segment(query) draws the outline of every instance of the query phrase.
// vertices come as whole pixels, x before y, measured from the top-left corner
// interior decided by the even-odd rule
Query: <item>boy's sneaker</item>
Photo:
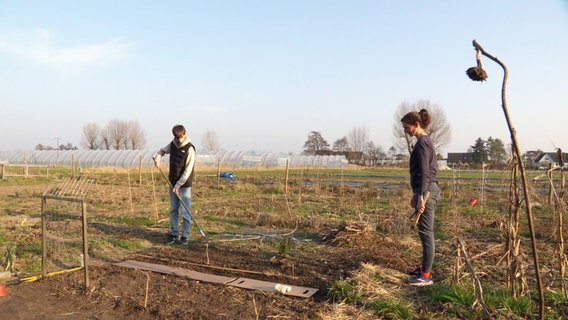
[[[170,245],[175,243],[177,240],[177,236],[168,236],[168,238],[165,243],[166,245]]]
[[[424,286],[428,286],[433,284],[433,281],[431,277],[427,278],[421,275],[420,276],[414,277],[412,278],[408,281],[409,285],[416,286],[420,286],[420,287]]]
[[[183,236],[180,240],[180,244],[183,245],[188,245],[188,238],[184,237]]]
[[[415,270],[408,272],[408,275],[415,277],[421,276],[421,267],[417,267]]]

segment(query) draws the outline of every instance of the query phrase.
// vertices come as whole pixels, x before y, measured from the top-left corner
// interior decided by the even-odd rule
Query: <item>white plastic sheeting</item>
[[[0,162],[11,164],[50,165],[63,165],[81,167],[146,167],[153,166],[152,156],[158,150],[149,150],[141,149],[139,150],[62,150],[0,151]],[[321,156],[291,155],[285,154],[236,151],[223,151],[204,153],[197,152],[197,164],[215,166],[219,164],[226,167],[285,167],[287,163],[291,168],[296,167],[342,167],[348,164],[345,157],[336,155]],[[162,158],[163,163],[168,164],[168,155]]]

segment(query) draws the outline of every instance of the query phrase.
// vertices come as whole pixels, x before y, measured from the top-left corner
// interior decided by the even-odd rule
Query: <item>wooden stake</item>
[[[148,308],[147,307],[148,300],[149,284],[150,278],[148,273],[146,273],[147,280],[146,283],[145,294],[144,309]]]

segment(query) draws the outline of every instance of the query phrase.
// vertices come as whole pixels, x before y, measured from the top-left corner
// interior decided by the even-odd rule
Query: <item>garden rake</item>
[[[180,201],[180,202],[189,215],[191,220],[192,220],[204,239],[205,239],[206,243],[209,244],[209,241],[203,230],[201,229],[199,225],[195,219],[191,214],[189,209],[178,194],[176,194],[176,195]],[[160,167],[158,167],[158,169],[163,177],[168,183],[168,184],[172,189],[173,185]]]

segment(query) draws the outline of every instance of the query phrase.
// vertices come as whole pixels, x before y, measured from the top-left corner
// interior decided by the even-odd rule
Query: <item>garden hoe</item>
[[[417,225],[420,218],[422,214],[422,212],[419,212],[418,208],[415,208],[414,212],[413,213],[409,218],[411,220],[413,220],[412,229],[414,229]],[[429,197],[430,193],[427,191],[424,197],[424,203],[426,203]]]

